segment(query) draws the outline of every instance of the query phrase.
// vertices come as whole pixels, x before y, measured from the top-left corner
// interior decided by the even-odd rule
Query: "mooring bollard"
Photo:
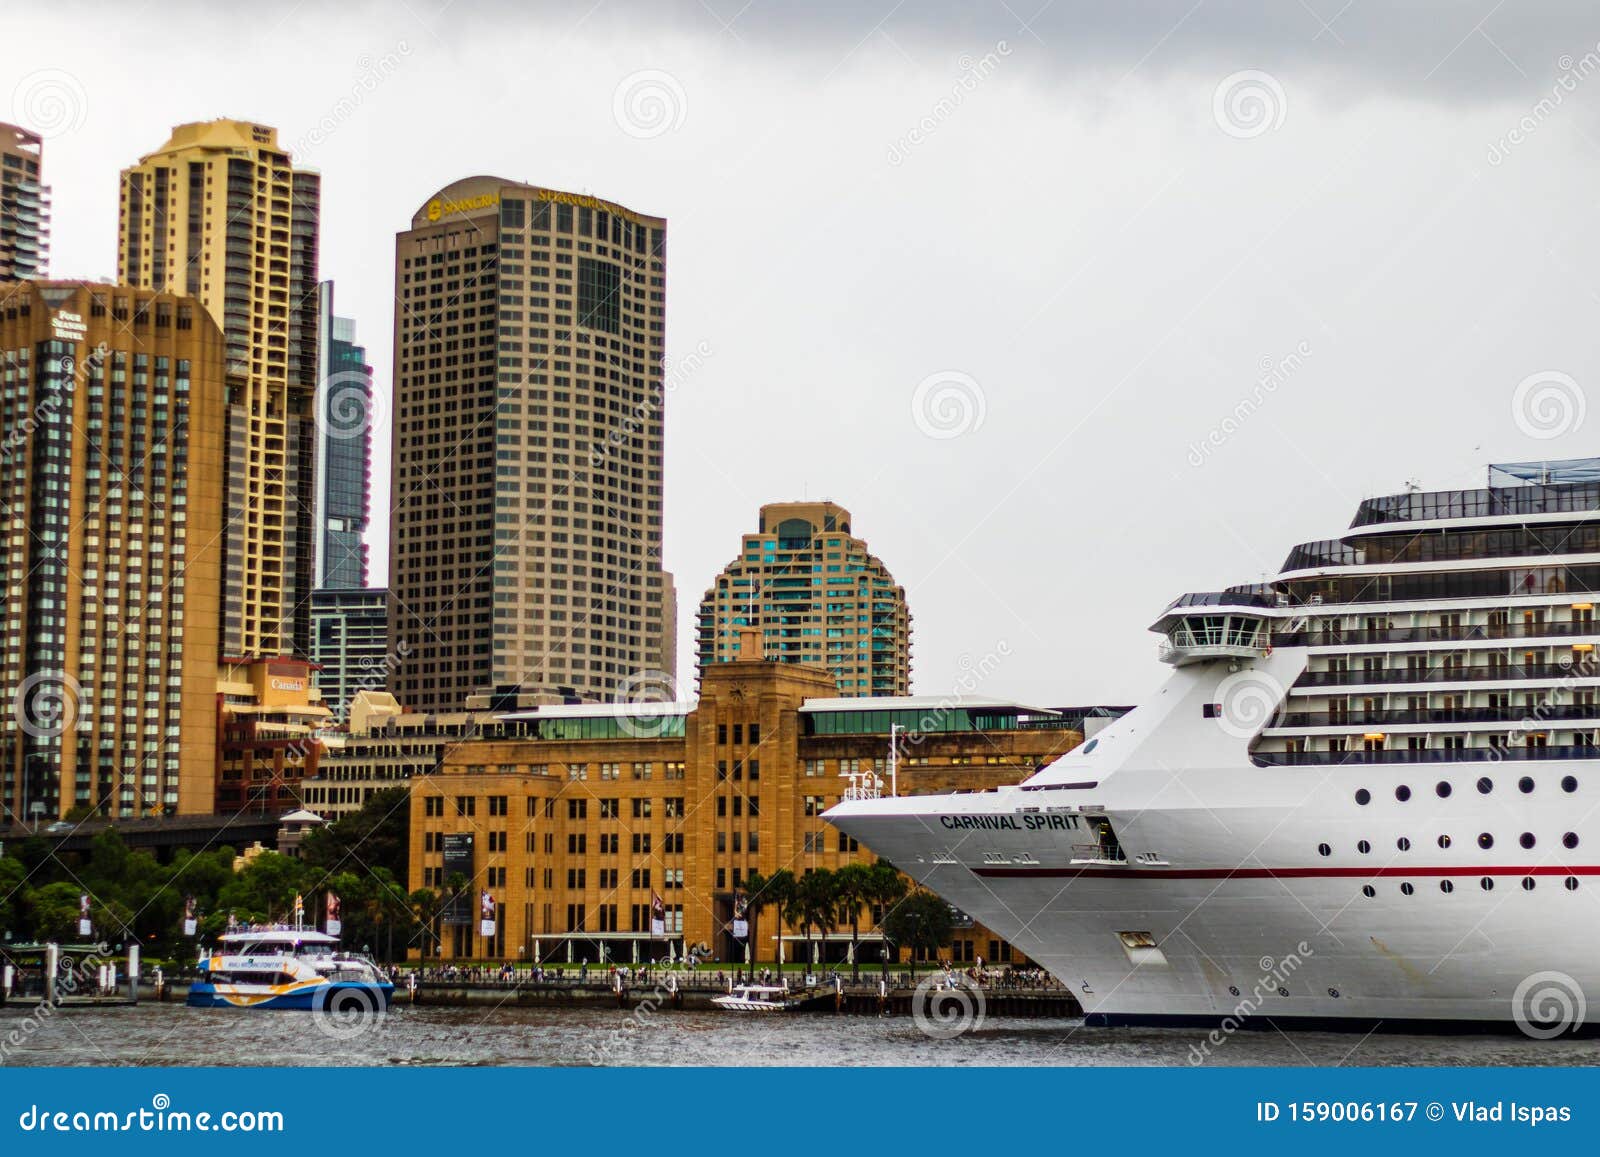
[[[130,1004],[137,1005],[139,996],[140,966],[140,946],[136,943],[128,945],[127,980]]]
[[[53,1006],[57,1004],[56,993],[57,986],[56,982],[60,956],[60,949],[58,944],[51,942],[45,945],[45,965],[44,972],[45,998],[46,1004]]]

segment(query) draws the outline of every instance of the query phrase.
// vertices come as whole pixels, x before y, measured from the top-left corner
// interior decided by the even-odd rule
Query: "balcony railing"
[[[1318,628],[1294,632],[1276,632],[1272,640],[1276,646],[1354,646],[1393,643],[1518,639],[1563,638],[1600,634],[1600,624],[1593,621],[1551,621],[1537,623],[1479,624],[1452,626],[1404,626],[1366,629]]]
[[[1587,721],[1600,726],[1600,705],[1592,704],[1557,705],[1547,704],[1531,706],[1479,707],[1408,709],[1351,710],[1344,712],[1289,712],[1268,728],[1277,730],[1319,727],[1366,727],[1377,725],[1494,723],[1499,722]]]
[[[1389,668],[1375,670],[1305,671],[1296,681],[1295,687],[1310,687],[1397,684],[1430,684],[1464,682],[1512,682],[1524,680],[1579,680],[1600,677],[1600,667],[1591,662],[1566,666],[1552,662],[1540,664],[1511,664],[1501,667],[1479,665],[1456,667],[1431,667],[1423,669]]]
[[[1427,764],[1550,761],[1600,761],[1600,747],[1568,745],[1567,746],[1404,749],[1363,750],[1336,752],[1253,752],[1251,757],[1257,766],[1328,766],[1382,764]]]

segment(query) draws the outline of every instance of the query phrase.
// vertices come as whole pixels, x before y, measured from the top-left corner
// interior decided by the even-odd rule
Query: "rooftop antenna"
[[[1420,493],[1422,489],[1419,478],[1411,477],[1406,480],[1404,487],[1406,493]]]

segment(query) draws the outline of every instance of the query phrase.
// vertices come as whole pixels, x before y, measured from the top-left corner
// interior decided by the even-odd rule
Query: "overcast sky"
[[[600,3],[207,4],[59,1],[5,12],[0,115],[43,131],[55,206],[53,276],[113,277],[118,172],[183,122],[229,116],[269,123],[325,181],[321,268],[366,343],[383,392],[390,388],[394,234],[441,185],[478,172],[600,195],[669,219],[668,361],[702,356],[668,398],[666,560],[680,587],[681,675],[690,679],[697,600],[767,501],[828,496],[853,510],[855,527],[906,587],[915,621],[914,689],[935,696],[959,688],[1033,703],[1136,702],[1163,676],[1148,626],[1172,597],[1271,574],[1294,543],[1336,534],[1369,494],[1479,483],[1484,462],[1589,455],[1596,449],[1600,280],[1600,12],[1591,5],[1317,0],[1262,3],[885,3]],[[378,496],[388,494],[388,428],[378,434]],[[382,508],[371,540],[381,579],[388,538]]]

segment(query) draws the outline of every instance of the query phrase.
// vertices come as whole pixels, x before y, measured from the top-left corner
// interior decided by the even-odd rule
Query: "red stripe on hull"
[[[1072,877],[1153,879],[1231,879],[1365,878],[1398,877],[1566,876],[1600,876],[1600,865],[1553,866],[1549,865],[1510,866],[1498,865],[1475,867],[1333,867],[1189,869],[1082,867],[974,867],[969,870],[981,877],[1001,878],[1024,877]]]

